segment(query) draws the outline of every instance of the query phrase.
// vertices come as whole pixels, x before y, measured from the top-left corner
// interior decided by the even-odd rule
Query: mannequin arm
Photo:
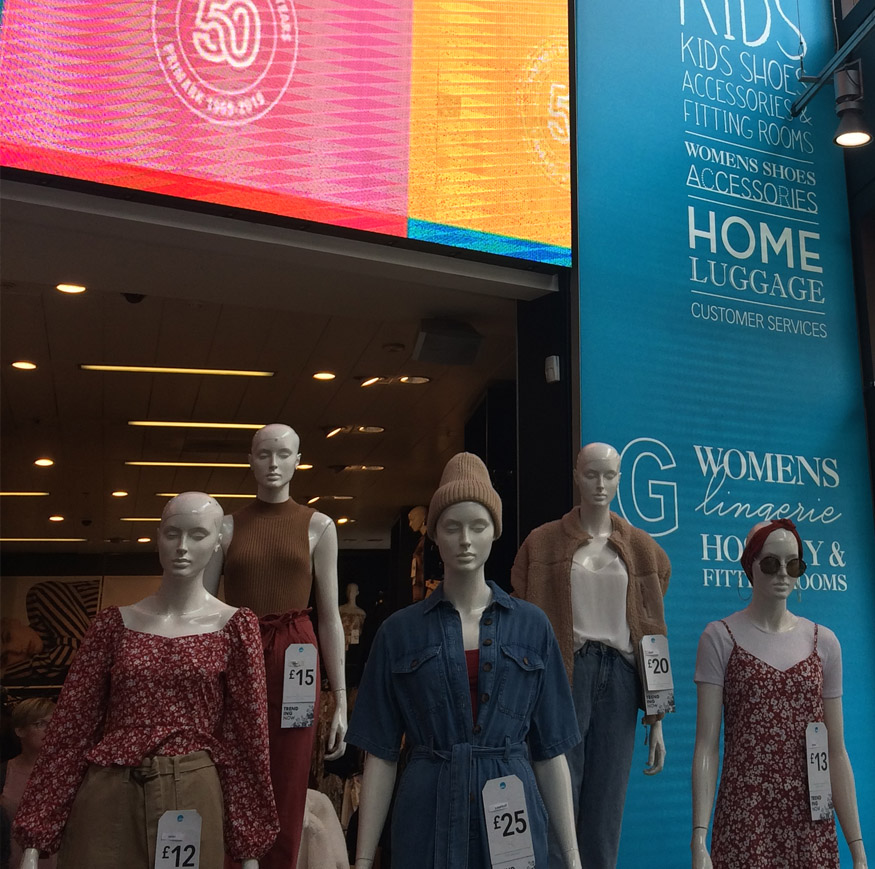
[[[21,861],[19,865],[18,869],[38,869],[38,865],[39,853],[38,849],[32,848],[26,848],[23,852]]]
[[[397,768],[397,764],[368,754],[365,762],[360,801],[355,869],[370,869],[373,863],[376,850],[388,812],[393,792]]]
[[[867,863],[859,818],[854,778],[844,741],[842,703],[841,698],[824,699],[824,717],[828,735],[830,776],[834,806],[844,835],[852,855],[854,869],[866,869]]]
[[[539,790],[545,803],[550,821],[561,848],[566,869],[580,869],[581,863],[578,848],[573,810],[573,802],[570,775],[564,754],[544,761],[537,761],[532,764]]]
[[[345,640],[342,623],[338,607],[338,588],[337,565],[338,544],[335,524],[327,517],[317,514],[324,519],[325,525],[313,551],[313,564],[318,615],[320,647],[330,686],[335,696],[336,705],[328,735],[325,760],[333,760],[343,755],[346,747],[344,739],[347,728],[347,702],[344,665],[345,649]]]
[[[649,753],[647,765],[644,770],[644,775],[655,775],[662,771],[666,755],[666,751],[664,743],[662,724],[662,720],[658,720],[650,726],[648,737]]]
[[[693,827],[691,843],[692,869],[711,869],[712,865],[706,842],[708,827],[715,794],[719,761],[719,737],[722,718],[723,696],[723,686],[705,683],[697,683],[698,698],[696,735],[692,771],[692,819]]]

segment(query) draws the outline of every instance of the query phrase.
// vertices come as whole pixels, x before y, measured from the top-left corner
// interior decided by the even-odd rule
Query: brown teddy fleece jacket
[[[533,530],[522,544],[514,563],[511,576],[514,596],[535,604],[545,611],[553,625],[570,682],[573,674],[573,632],[571,582],[571,566],[574,553],[592,538],[580,524],[580,508],[576,507],[559,519],[545,524]],[[663,602],[670,578],[671,566],[667,555],[651,536],[629,524],[625,519],[611,511],[612,531],[609,540],[626,566],[629,579],[626,603],[626,614],[636,658],[639,654],[639,644],[642,637],[649,634],[667,634]],[[660,715],[645,717],[647,725],[659,719]]]

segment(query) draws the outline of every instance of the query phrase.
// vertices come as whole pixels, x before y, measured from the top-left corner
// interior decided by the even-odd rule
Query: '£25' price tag
[[[487,781],[482,790],[482,796],[492,869],[535,869],[534,852],[523,784],[515,774]]]
[[[156,845],[154,869],[199,869],[202,819],[197,810],[170,810],[163,813],[159,820]]]
[[[286,649],[284,663],[283,701],[281,727],[287,728],[310,727],[313,723],[316,692],[317,664],[317,650],[313,644],[305,644],[293,643]]]

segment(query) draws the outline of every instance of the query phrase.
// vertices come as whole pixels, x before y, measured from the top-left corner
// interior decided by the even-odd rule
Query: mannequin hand
[[[649,753],[647,765],[644,770],[644,775],[655,775],[662,771],[666,754],[662,729],[662,721],[656,721],[650,728],[648,737]]]
[[[853,861],[853,869],[868,869],[868,864],[862,839],[860,839],[849,845]]]
[[[254,859],[246,859],[242,861],[241,865],[241,869],[259,869],[259,865],[258,860],[253,858]]]
[[[328,735],[325,760],[334,760],[342,757],[346,749],[344,738],[347,730],[347,714],[346,691],[335,692],[336,705]]]
[[[691,843],[692,863],[692,869],[712,869],[712,862],[706,846],[706,836],[707,830],[698,828],[693,831],[693,835]]]
[[[39,853],[38,849],[32,848],[28,848],[23,851],[22,859],[19,865],[19,869],[38,869],[38,865]]]

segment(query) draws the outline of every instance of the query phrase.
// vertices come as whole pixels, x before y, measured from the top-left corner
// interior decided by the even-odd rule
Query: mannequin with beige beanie
[[[347,740],[368,752],[361,797],[356,869],[370,869],[391,801],[402,738],[411,751],[395,800],[392,822],[392,857],[398,866],[485,869],[491,865],[483,790],[516,775],[521,783],[522,805],[514,802],[517,832],[529,831],[535,865],[547,865],[547,817],[563,847],[565,868],[576,869],[581,866],[575,838],[570,781],[564,753],[580,739],[560,651],[547,617],[535,606],[516,600],[485,578],[484,567],[494,540],[501,534],[501,503],[482,461],[472,453],[459,453],[448,462],[428,512],[428,532],[439,548],[445,569],[443,581],[430,597],[401,610],[385,621],[377,634],[363,677]]]

